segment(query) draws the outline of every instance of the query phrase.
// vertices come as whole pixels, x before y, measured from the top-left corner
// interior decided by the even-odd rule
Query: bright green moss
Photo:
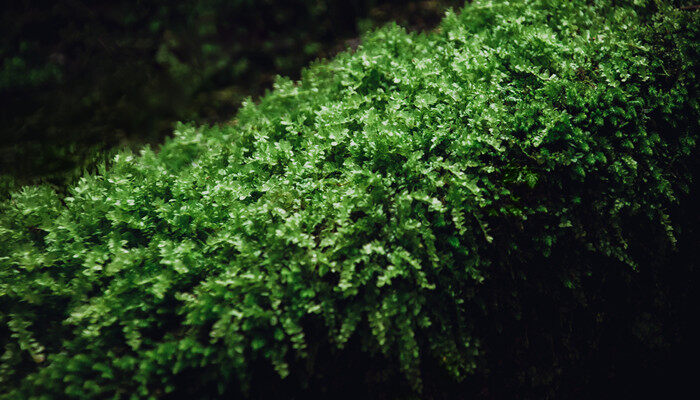
[[[247,103],[231,124],[218,127],[182,126],[160,150],[118,155],[109,171],[85,178],[62,200],[45,188],[26,188],[2,206],[0,221],[0,337],[5,346],[0,362],[4,398],[162,398],[168,393],[206,399],[255,389],[256,373],[269,365],[291,386],[325,372],[313,362],[342,355],[346,346],[407,378],[418,392],[435,365],[456,381],[494,371],[493,355],[506,354],[500,339],[522,334],[507,331],[522,319],[547,332],[559,351],[594,352],[588,330],[551,331],[575,311],[596,316],[594,283],[610,272],[659,267],[672,253],[683,222],[673,218],[689,193],[698,127],[697,76],[697,15],[637,0],[640,5],[612,8],[606,2],[562,1],[499,2],[477,1],[458,13],[449,13],[437,32],[421,36],[391,25],[368,36],[358,50],[308,68],[299,83],[281,79],[259,104]],[[560,305],[553,321],[531,301],[538,294]],[[551,387],[558,378],[544,371],[538,378]],[[557,363],[570,356],[557,354]]]

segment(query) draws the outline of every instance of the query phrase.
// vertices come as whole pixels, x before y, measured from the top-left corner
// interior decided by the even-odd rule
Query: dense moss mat
[[[108,170],[83,178],[64,198],[46,187],[27,187],[3,204],[0,216],[0,341],[5,345],[0,360],[0,398],[302,398],[315,395],[375,398],[554,398],[649,394],[658,387],[668,395],[683,377],[677,363],[691,337],[689,321],[694,312],[695,260],[688,256],[697,242],[696,144],[698,133],[698,14],[661,2],[543,1],[477,2],[447,16],[435,33],[417,34],[392,25],[368,35],[357,50],[309,67],[298,82],[282,79],[256,105],[248,101],[231,123],[212,127],[181,126],[160,149],[118,154]]]

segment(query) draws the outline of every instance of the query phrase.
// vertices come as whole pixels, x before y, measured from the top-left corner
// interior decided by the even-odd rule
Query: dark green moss
[[[6,348],[0,364],[4,398],[218,398],[246,393],[259,398],[291,398],[310,393],[343,396],[454,398],[471,395],[533,398],[585,396],[629,365],[617,351],[663,352],[679,340],[670,310],[687,299],[673,285],[687,280],[695,264],[683,258],[695,238],[692,206],[699,113],[697,98],[698,15],[655,2],[636,1],[632,4],[543,1],[475,2],[458,14],[450,13],[434,34],[416,34],[393,25],[366,36],[358,49],[308,68],[299,82],[280,79],[259,104],[247,103],[231,123],[213,127],[181,126],[161,150],[119,154],[108,171],[85,177],[63,198],[42,187],[26,188],[2,205],[0,220],[0,336]]]

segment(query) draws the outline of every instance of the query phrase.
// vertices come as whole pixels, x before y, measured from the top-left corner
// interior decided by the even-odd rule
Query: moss
[[[687,220],[698,126],[697,79],[697,15],[651,1],[612,7],[608,2],[544,1],[477,2],[447,16],[436,32],[418,35],[393,25],[367,35],[358,50],[309,67],[298,82],[283,79],[257,104],[248,101],[231,124],[209,127],[182,125],[160,150],[118,154],[109,170],[82,179],[64,198],[45,188],[25,188],[3,204],[0,219],[0,335],[6,347],[1,362],[4,398],[214,398],[239,394],[268,398],[308,392],[381,396],[393,390],[394,396],[450,397],[449,390],[514,391],[526,397],[562,395],[596,380],[595,373],[576,375],[592,365],[611,369],[602,356],[615,344],[604,337],[611,329],[625,338],[658,325],[623,312],[645,309],[642,277],[687,269],[677,251],[688,239]]]

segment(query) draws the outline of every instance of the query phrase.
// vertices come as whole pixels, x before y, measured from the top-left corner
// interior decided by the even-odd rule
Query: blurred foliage
[[[358,32],[394,19],[417,29],[429,28],[439,21],[447,6],[462,5],[463,1],[331,0],[213,0],[174,2],[162,0],[120,1],[87,1],[71,0],[49,1],[22,0],[5,3],[0,21],[0,136],[0,194],[22,183],[49,182],[62,187],[104,158],[103,153],[117,145],[134,147],[144,143],[157,143],[170,132],[174,121],[189,120],[212,122],[228,119],[247,96],[257,96],[269,87],[277,74],[298,78],[299,69],[317,57],[326,57],[349,46],[356,46]]]

